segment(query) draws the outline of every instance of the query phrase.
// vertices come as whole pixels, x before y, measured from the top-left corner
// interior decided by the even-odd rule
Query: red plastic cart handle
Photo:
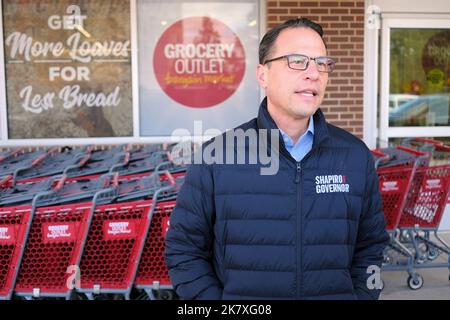
[[[167,181],[168,179],[170,185],[175,186],[176,186],[176,184],[175,180],[170,172],[166,170],[164,173],[167,178]]]
[[[7,176],[3,179],[1,180],[0,181],[0,186],[1,186],[7,183],[13,179],[13,176],[11,175]]]
[[[114,187],[117,187],[119,184],[119,173],[117,172],[115,172],[113,178],[112,182]]]
[[[67,176],[68,175],[63,175],[59,181],[58,182],[54,189],[57,191],[59,191],[65,183]]]

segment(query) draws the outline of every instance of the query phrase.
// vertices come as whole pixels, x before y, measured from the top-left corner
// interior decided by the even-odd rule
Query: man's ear
[[[268,74],[267,76],[268,71],[268,67],[264,65],[260,64],[257,67],[256,73],[259,84],[263,89],[266,89],[268,84],[267,82],[268,78]]]

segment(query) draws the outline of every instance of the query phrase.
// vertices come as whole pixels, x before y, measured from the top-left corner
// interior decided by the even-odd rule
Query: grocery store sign
[[[176,22],[166,29],[159,39],[155,47],[153,60],[155,76],[160,86],[169,97],[184,106],[195,108],[207,108],[220,104],[229,98],[238,88],[243,78],[245,71],[245,54],[243,46],[240,40],[230,28],[219,20],[209,17],[189,17]]]
[[[9,57],[9,62],[18,64],[29,63],[48,65],[48,78],[50,82],[62,81],[68,83],[76,81],[82,82],[91,80],[91,71],[89,65],[73,66],[66,64],[75,63],[87,64],[94,61],[99,62],[119,62],[128,62],[131,49],[130,41],[99,41],[93,42],[81,40],[83,34],[88,40],[91,36],[84,28],[84,23],[89,16],[81,15],[81,8],[76,5],[69,5],[66,10],[66,15],[52,15],[47,19],[48,28],[52,30],[77,30],[74,34],[70,35],[65,42],[59,41],[55,42],[37,41],[27,34],[16,31],[7,36],[5,41],[6,53]],[[32,85],[27,85],[20,90],[21,106],[25,111],[38,114],[54,108],[56,99],[60,99],[65,110],[83,106],[92,107],[117,107],[121,100],[121,89],[118,85],[110,92],[83,92],[79,84],[74,85],[68,84],[57,92],[36,93]]]

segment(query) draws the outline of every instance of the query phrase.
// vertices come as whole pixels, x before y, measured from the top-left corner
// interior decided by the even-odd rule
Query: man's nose
[[[314,60],[310,60],[307,68],[304,73],[305,79],[316,80],[319,78],[320,74],[318,70],[317,66]]]

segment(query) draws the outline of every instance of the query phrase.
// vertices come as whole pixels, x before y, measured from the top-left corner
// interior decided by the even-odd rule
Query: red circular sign
[[[166,94],[175,101],[186,106],[196,108],[205,108],[214,106],[221,103],[230,97],[239,87],[245,72],[245,53],[241,41],[231,29],[223,23],[210,17],[190,17],[178,21],[172,25],[162,34],[155,48],[153,64],[157,81]]]

